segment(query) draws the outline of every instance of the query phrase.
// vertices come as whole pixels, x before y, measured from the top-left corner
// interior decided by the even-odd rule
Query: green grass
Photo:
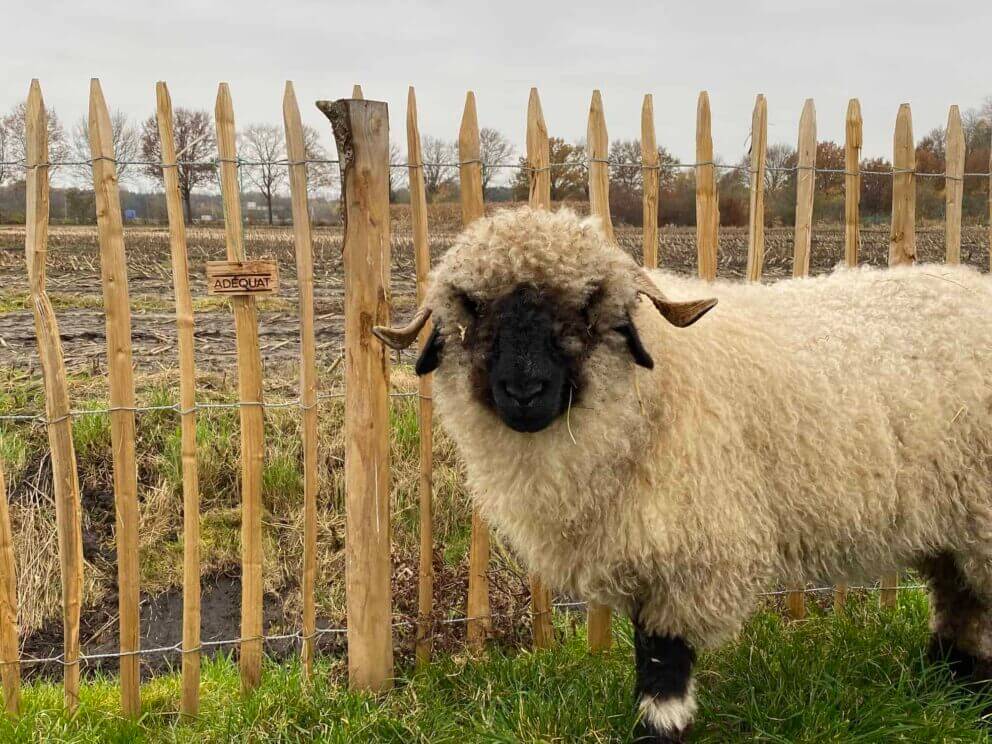
[[[630,628],[617,622],[615,650],[597,658],[587,655],[582,634],[570,637],[555,650],[537,653],[490,650],[485,660],[446,656],[420,673],[404,668],[395,690],[380,698],[346,691],[341,662],[322,660],[311,688],[303,685],[298,664],[267,665],[261,688],[245,696],[239,693],[237,666],[226,657],[204,664],[202,715],[192,722],[181,722],[175,713],[180,683],[176,675],[159,676],[143,687],[143,717],[135,723],[120,718],[116,682],[105,677],[85,683],[80,710],[71,721],[60,712],[61,689],[50,682],[27,685],[22,719],[0,723],[0,741],[101,741],[262,742],[316,740],[328,742],[601,742],[626,740],[634,723],[631,701]],[[755,616],[736,643],[701,657],[699,668],[700,712],[693,740],[703,742],[988,742],[981,709],[992,701],[952,682],[944,667],[928,665],[922,660],[927,632],[927,601],[921,593],[906,593],[895,611],[879,612],[874,597],[854,598],[845,613],[815,613],[808,621],[790,625],[770,611]]]

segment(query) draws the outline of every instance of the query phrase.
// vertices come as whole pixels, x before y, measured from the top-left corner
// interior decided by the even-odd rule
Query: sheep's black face
[[[521,287],[497,301],[486,314],[491,345],[487,368],[488,394],[498,415],[512,429],[522,432],[536,432],[545,428],[566,409],[572,389],[571,362],[559,346],[558,335],[559,322],[551,306],[534,287]]]

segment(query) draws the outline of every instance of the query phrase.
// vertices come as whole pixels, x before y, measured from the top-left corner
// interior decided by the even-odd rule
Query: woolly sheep
[[[959,670],[992,675],[992,295],[990,279],[968,268],[952,266],[840,269],[831,275],[765,285],[701,281],[645,271],[605,240],[596,220],[522,208],[477,221],[464,232],[434,270],[424,304],[406,328],[376,328],[377,335],[393,348],[408,345],[433,315],[434,329],[417,362],[418,374],[435,370],[436,410],[464,458],[471,495],[486,519],[505,537],[533,571],[557,589],[629,614],[634,623],[640,737],[646,741],[681,741],[696,708],[691,670],[696,650],[731,639],[755,607],[758,593],[774,585],[857,581],[912,566],[929,578],[933,599],[933,652],[945,655]]]

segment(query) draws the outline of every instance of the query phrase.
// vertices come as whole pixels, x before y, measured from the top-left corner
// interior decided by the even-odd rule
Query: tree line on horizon
[[[265,204],[260,221],[284,221],[288,178],[283,127],[259,122],[246,126],[238,135],[243,191]],[[179,184],[187,223],[194,220],[195,193],[217,193],[217,168],[211,163],[217,149],[211,112],[180,107],[175,110],[174,129],[179,160]],[[120,181],[124,189],[140,180],[162,183],[158,129],[154,114],[137,124],[121,111],[113,111],[111,117]],[[639,226],[643,221],[641,151],[638,139],[614,140],[609,147],[611,215],[616,223]],[[490,201],[526,201],[529,190],[527,163],[507,137],[494,128],[480,129],[482,163],[516,167],[507,180],[503,167],[483,167],[483,186]],[[23,168],[7,164],[25,158],[24,127],[25,106],[22,102],[0,117],[0,221],[23,220],[23,207],[16,204],[18,182],[23,180]],[[794,145],[779,143],[767,147],[765,182],[765,218],[769,227],[794,223],[797,155]],[[659,147],[659,223],[692,226],[695,222],[695,169],[683,167],[665,146]],[[844,174],[845,163],[844,146],[830,140],[818,142],[814,213],[818,222],[842,222],[844,209]],[[551,197],[553,201],[588,200],[585,142],[550,137]],[[458,200],[457,143],[426,134],[422,138],[423,173],[428,201],[435,203]],[[746,226],[749,208],[749,157],[745,153],[740,160],[717,170],[721,225]],[[966,146],[966,173],[988,173],[992,141],[992,97],[963,115]],[[90,156],[87,119],[81,118],[67,132],[56,113],[50,109],[48,129],[51,162],[86,161]],[[89,165],[62,165],[80,187],[66,187],[62,196],[64,221],[93,222]],[[304,133],[307,156],[309,183],[315,191],[334,192],[338,177],[337,168],[330,162],[317,129],[307,126]],[[865,173],[861,179],[861,212],[866,222],[887,220],[891,210],[892,176]],[[916,144],[917,172],[939,174],[945,171],[945,129],[933,128]],[[917,215],[920,220],[943,219],[944,179],[922,177],[917,179]],[[963,215],[966,222],[981,223],[988,218],[989,178],[965,178]],[[399,204],[409,200],[405,167],[390,168],[390,200]],[[862,171],[891,171],[891,161],[881,156],[861,160]],[[391,163],[402,164],[406,157],[395,143],[390,152]],[[132,197],[140,197],[142,190],[131,190]]]

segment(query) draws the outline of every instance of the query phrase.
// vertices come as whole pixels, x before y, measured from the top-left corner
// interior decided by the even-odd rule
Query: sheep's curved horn
[[[686,327],[697,321],[717,304],[718,300],[714,298],[681,302],[669,301],[645,272],[640,271],[635,282],[637,291],[649,298],[664,318],[677,327]]]
[[[405,326],[396,328],[381,326],[374,326],[371,332],[387,346],[395,350],[401,350],[410,346],[415,340],[432,314],[432,309],[428,306],[422,306],[416,313],[409,323]]]

